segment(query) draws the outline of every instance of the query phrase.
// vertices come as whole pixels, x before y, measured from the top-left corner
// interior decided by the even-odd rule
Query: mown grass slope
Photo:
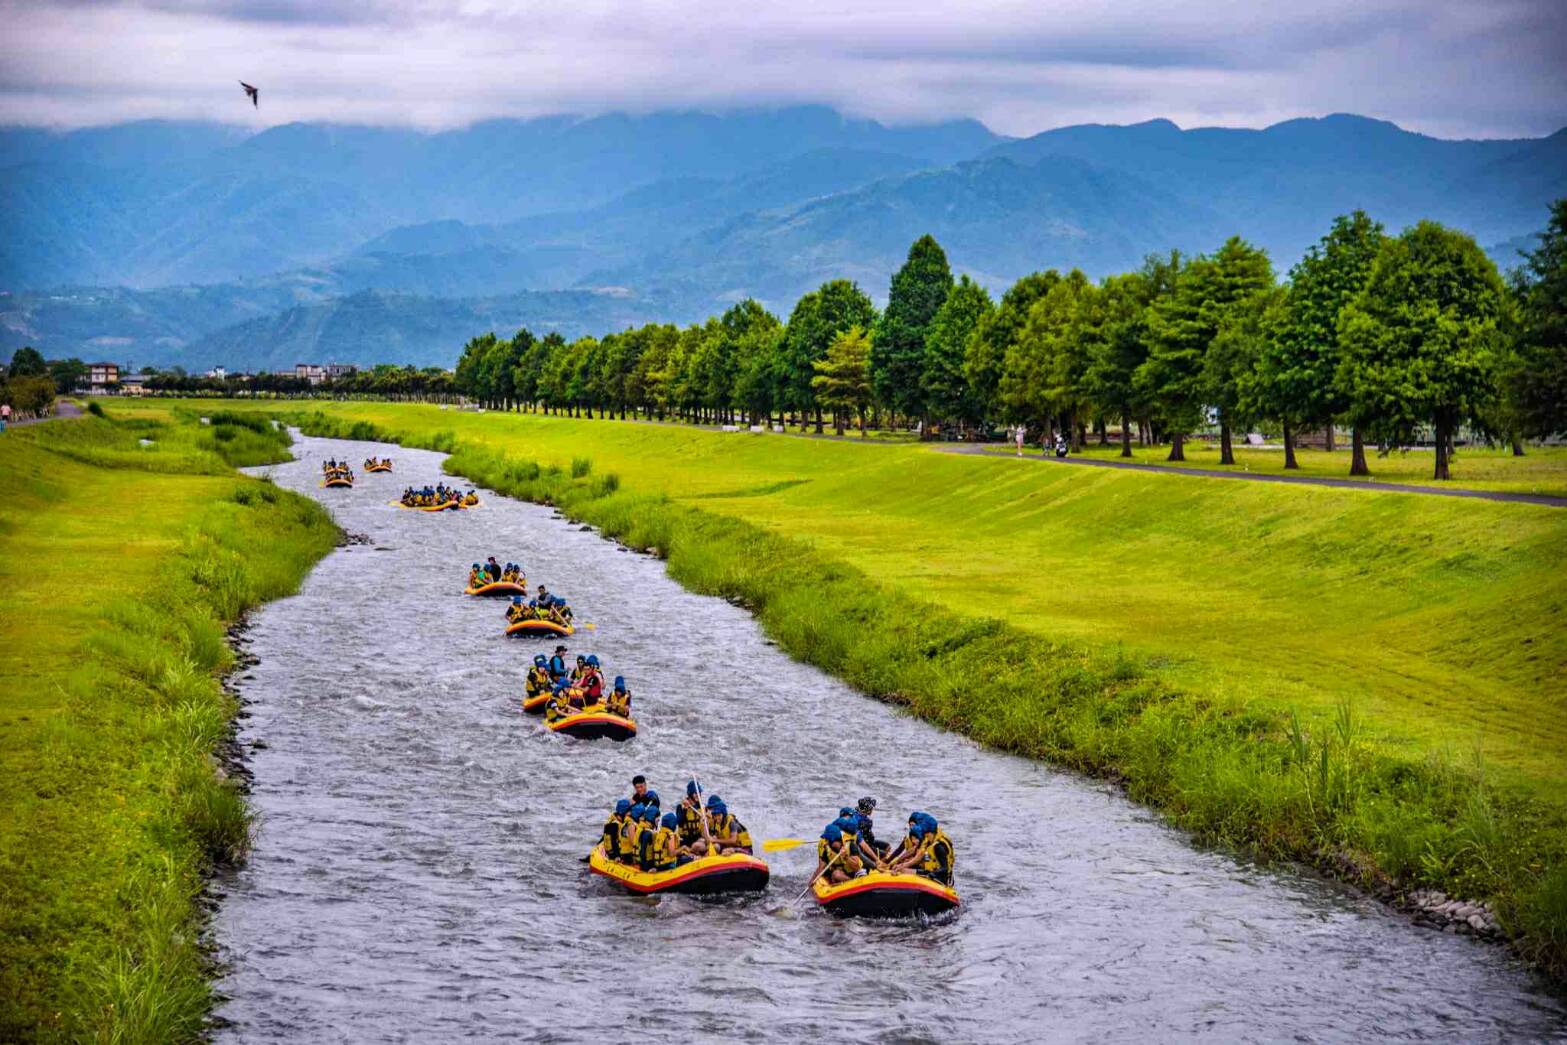
[[[232,443],[242,459],[279,453],[279,436],[218,436],[211,428],[85,419],[17,429],[0,436],[0,863],[0,1040],[186,1041],[198,1034],[209,1003],[207,972],[198,942],[200,873],[216,861],[235,859],[249,842],[243,797],[217,774],[213,756],[234,710],[215,678],[231,661],[222,625],[258,601],[288,592],[335,539],[335,528],[314,503],[234,474],[220,448]]]

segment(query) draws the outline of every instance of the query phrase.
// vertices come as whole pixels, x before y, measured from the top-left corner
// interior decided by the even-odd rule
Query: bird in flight
[[[257,87],[248,84],[243,81],[239,81],[246,94],[253,103],[253,107],[259,107],[259,103],[258,99],[259,91]]]

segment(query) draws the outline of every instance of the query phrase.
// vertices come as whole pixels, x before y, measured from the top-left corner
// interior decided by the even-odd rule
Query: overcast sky
[[[150,0],[122,3],[0,1],[0,122],[72,126],[147,117],[212,118],[259,127],[297,120],[328,120],[447,127],[496,116],[826,103],[850,114],[903,123],[972,115],[999,132],[1020,135],[1075,122],[1130,122],[1163,116],[1183,125],[1261,126],[1295,116],[1357,111],[1442,137],[1538,136],[1567,125],[1567,0],[1130,0],[1102,3],[1055,0],[804,0],[610,3],[592,0]],[[261,87],[261,107],[252,110],[235,80]]]

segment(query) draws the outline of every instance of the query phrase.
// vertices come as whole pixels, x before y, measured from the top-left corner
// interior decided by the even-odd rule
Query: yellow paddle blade
[[[583,622],[580,626],[588,630],[596,630],[596,624],[589,622]]]
[[[768,852],[783,851],[807,844],[809,840],[803,839],[771,839],[763,841],[762,848]]]

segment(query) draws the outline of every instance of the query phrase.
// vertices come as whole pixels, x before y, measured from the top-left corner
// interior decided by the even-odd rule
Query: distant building
[[[319,385],[326,378],[326,369],[317,364],[296,363],[294,370],[294,376],[306,380],[312,385]]]
[[[120,380],[120,369],[117,363],[89,363],[89,391],[94,394],[103,394],[117,390]]]
[[[325,368],[325,373],[328,380],[336,380],[340,378],[349,376],[357,372],[357,367],[353,365],[343,364],[328,364]]]
[[[221,366],[217,366],[205,372],[204,377],[222,380],[226,378],[227,374],[225,368]]]
[[[144,395],[147,375],[142,373],[131,373],[121,376],[119,384],[119,390],[122,395]]]

